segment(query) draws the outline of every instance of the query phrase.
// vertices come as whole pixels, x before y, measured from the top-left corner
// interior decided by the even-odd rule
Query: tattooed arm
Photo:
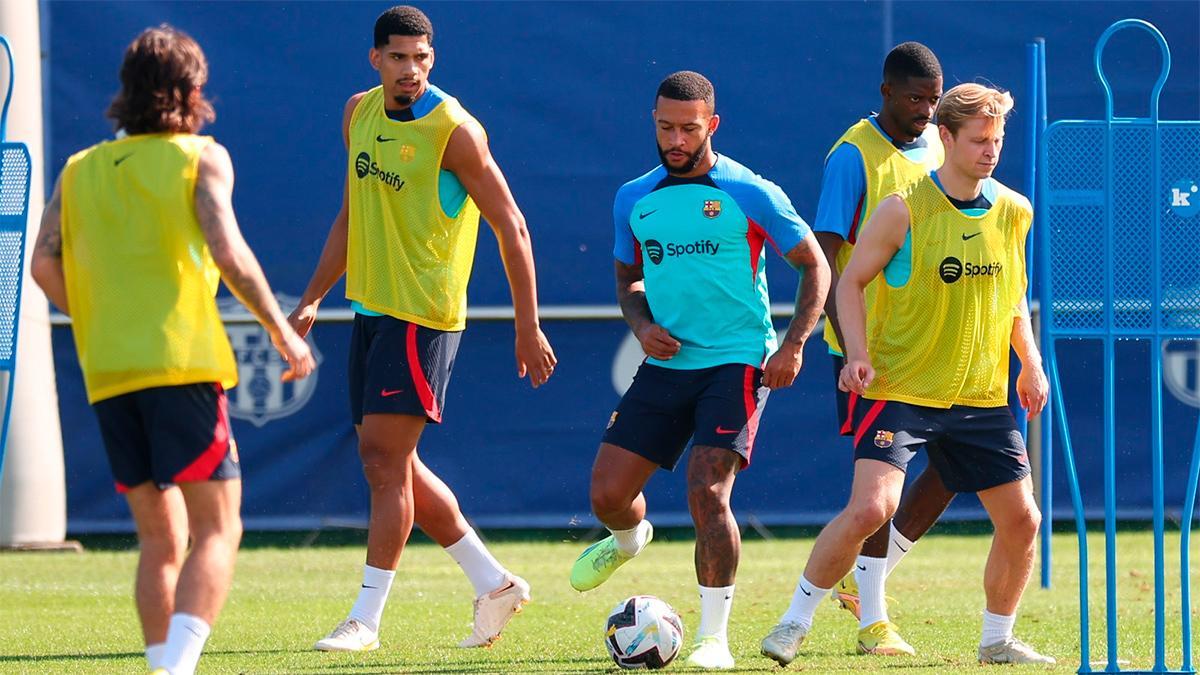
[[[64,314],[69,314],[62,258],[61,213],[61,174],[50,199],[43,211],[40,228],[31,259],[31,275],[50,301]]]
[[[293,331],[279,308],[257,260],[242,236],[232,208],[233,167],[227,149],[214,142],[205,149],[201,157],[194,198],[197,218],[214,260],[226,285],[268,331],[274,344],[291,366],[291,370],[284,374],[284,381],[306,377],[313,369],[313,360],[307,344]]]

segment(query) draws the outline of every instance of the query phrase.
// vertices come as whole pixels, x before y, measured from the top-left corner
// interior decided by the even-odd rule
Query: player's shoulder
[[[776,184],[728,156],[720,155],[716,164],[709,175],[718,188],[729,194],[743,206],[752,208],[775,207],[790,203],[784,191]]]
[[[1014,207],[1023,213],[1032,216],[1033,212],[1033,208],[1028,198],[1019,192],[1007,186],[993,177],[989,177],[988,180],[992,182],[995,188],[998,199],[1004,199],[1011,203]]]
[[[638,177],[626,182],[618,188],[615,200],[617,204],[626,204],[631,208],[634,203],[654,190],[667,174],[665,168],[659,165]]]

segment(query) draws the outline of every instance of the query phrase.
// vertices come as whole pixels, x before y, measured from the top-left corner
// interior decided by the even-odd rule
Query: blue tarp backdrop
[[[611,203],[617,186],[656,164],[650,113],[657,81],[672,70],[697,69],[715,81],[722,124],[714,145],[782,186],[806,220],[815,215],[823,156],[845,127],[878,108],[881,59],[892,44],[911,39],[927,43],[941,59],[947,84],[983,80],[1013,90],[1017,104],[998,178],[1018,190],[1026,157],[1020,138],[1026,123],[1024,44],[1036,36],[1046,37],[1050,119],[1100,117],[1103,99],[1091,68],[1093,42],[1112,21],[1134,15],[1158,25],[1173,47],[1173,72],[1160,101],[1163,119],[1200,119],[1199,3],[1028,3],[428,3],[436,31],[437,60],[432,79],[480,119],[533,232],[543,306],[613,305]],[[68,155],[113,133],[102,113],[114,92],[123,48],[141,28],[167,21],[191,33],[207,51],[218,121],[206,129],[230,149],[237,172],[235,204],[244,231],[277,291],[295,297],[306,283],[340,199],[346,164],[338,123],[347,97],[379,82],[367,61],[373,20],[387,3],[86,3],[44,2],[48,179],[55,178]],[[468,515],[484,526],[589,524],[587,484],[596,443],[635,358],[620,320],[545,320],[561,363],[549,385],[536,391],[515,377],[510,322],[475,320],[464,338],[442,425],[428,429],[419,454],[455,489]],[[314,382],[282,386],[265,336],[251,324],[229,324],[244,381],[231,397],[245,480],[245,514],[250,527],[292,527],[365,522],[368,500],[347,412],[345,377],[349,323],[321,322],[313,337],[322,360]],[[737,513],[770,522],[822,523],[845,502],[851,464],[848,442],[835,436],[831,365],[819,339],[811,341],[797,385],[771,395],[750,469],[740,477],[733,504]],[[113,494],[96,423],[86,402],[69,328],[58,327],[53,337],[67,459],[69,528],[75,532],[130,527],[125,504]],[[1149,507],[1147,344],[1128,344],[1120,371],[1123,505],[1131,514]],[[1100,398],[1092,344],[1065,346],[1063,361],[1083,484],[1100,485]],[[1200,356],[1192,343],[1168,345],[1167,476],[1182,474],[1195,425]],[[1120,113],[1140,113],[1159,66],[1157,51],[1135,34],[1114,37],[1106,58]],[[510,305],[494,237],[483,235],[469,296],[472,307]],[[681,476],[661,472],[648,489],[656,522],[687,521]],[[775,258],[768,269],[774,302],[791,303],[797,275]],[[1182,503],[1183,481],[1168,482],[1168,505]],[[346,308],[339,284],[323,307]],[[970,496],[953,507],[961,517],[979,506]],[[1069,509],[1065,488],[1056,490],[1056,504]],[[1096,488],[1085,496],[1094,507],[1102,497]]]

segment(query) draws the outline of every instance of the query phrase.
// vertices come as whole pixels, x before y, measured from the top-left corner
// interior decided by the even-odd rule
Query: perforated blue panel
[[[1189,193],[1189,186],[1200,183],[1200,124],[1192,122],[1154,122],[1139,120],[1115,122],[1107,135],[1105,122],[1073,121],[1055,123],[1046,131],[1045,227],[1049,227],[1052,332],[1061,336],[1100,335],[1110,329],[1121,335],[1150,337],[1159,331],[1178,337],[1200,336],[1200,260],[1196,255],[1200,232],[1200,216],[1180,204],[1176,190],[1183,191],[1182,202],[1200,205],[1200,193]],[[1111,324],[1105,307],[1111,294]],[[1111,216],[1112,236],[1107,235],[1107,219]]]
[[[15,360],[20,291],[23,272],[25,232],[31,171],[29,154],[24,144],[0,144],[0,369],[12,370]]]

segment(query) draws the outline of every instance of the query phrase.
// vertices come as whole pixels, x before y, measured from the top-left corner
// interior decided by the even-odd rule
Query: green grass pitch
[[[324,654],[311,651],[311,645],[342,618],[353,600],[365,551],[360,545],[295,547],[271,538],[253,537],[241,553],[231,596],[200,663],[201,673],[554,673],[615,671],[601,641],[604,619],[617,601],[636,593],[657,595],[675,606],[686,626],[685,653],[699,618],[689,533],[664,531],[644,553],[597,590],[579,595],[566,583],[570,564],[584,545],[568,536],[493,541],[496,557],[532,583],[534,601],[507,629],[502,640],[490,650],[458,650],[454,644],[469,632],[472,592],[460,570],[436,545],[415,543],[406,550],[384,619],[381,650],[367,654]],[[83,554],[0,553],[0,672],[145,673],[139,630],[131,596],[135,557],[134,551],[92,549]],[[983,601],[981,578],[989,539],[986,534],[934,533],[922,541],[891,578],[892,617],[918,652],[918,657],[888,658],[853,655],[856,627],[850,615],[829,603],[817,613],[815,629],[801,655],[787,670],[814,673],[847,672],[947,673],[980,671],[974,660]],[[794,583],[813,543],[811,537],[745,541],[730,628],[731,647],[740,671],[778,671],[773,662],[758,654],[758,642],[786,607]],[[1060,660],[1053,672],[1074,672],[1078,667],[1078,593],[1074,535],[1056,534],[1054,588],[1047,592],[1030,583],[1017,625],[1017,635]],[[1120,654],[1123,668],[1150,666],[1153,647],[1152,535],[1125,531],[1119,538]],[[1178,543],[1174,534],[1168,536],[1168,665],[1179,666]],[[1100,535],[1092,535],[1093,661],[1103,659],[1103,543]],[[668,670],[689,671],[681,657]]]

